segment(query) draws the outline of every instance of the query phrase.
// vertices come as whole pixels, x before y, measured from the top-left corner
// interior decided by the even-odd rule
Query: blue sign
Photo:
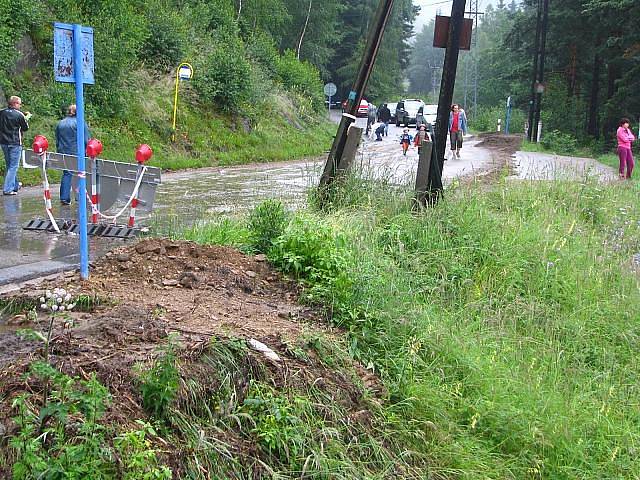
[[[73,30],[73,25],[55,22],[54,25],[54,70],[55,80],[60,82],[75,83],[74,77]],[[94,62],[93,31],[92,27],[81,27],[81,43],[82,73],[83,83],[88,84],[94,84]]]

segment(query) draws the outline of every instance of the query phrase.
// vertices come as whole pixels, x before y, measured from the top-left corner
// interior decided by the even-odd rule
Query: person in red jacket
[[[617,136],[618,146],[617,151],[619,158],[619,170],[620,178],[624,179],[625,177],[630,180],[634,166],[634,160],[631,148],[631,143],[635,141],[635,137],[629,127],[631,122],[626,118],[622,118],[619,123],[619,127],[617,130]]]

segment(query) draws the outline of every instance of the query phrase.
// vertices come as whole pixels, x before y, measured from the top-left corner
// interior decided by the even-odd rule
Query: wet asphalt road
[[[266,198],[279,198],[291,209],[304,204],[308,188],[316,185],[323,165],[323,158],[317,160],[199,169],[163,175],[163,183],[157,190],[154,214],[138,217],[142,223],[168,228],[172,225],[187,224],[211,215],[235,214],[250,208]],[[78,262],[78,236],[23,230],[22,225],[33,218],[45,218],[41,187],[24,188],[18,196],[0,196],[0,291],[9,289],[19,282],[74,268]],[[374,175],[384,176],[394,183],[413,183],[417,166],[417,150],[413,147],[406,157],[402,155],[398,139],[402,129],[390,126],[389,135],[380,142],[365,138],[356,159],[356,164]],[[448,160],[443,176],[445,181],[487,169],[492,157],[487,150],[473,147],[474,141],[465,144],[461,160]],[[124,241],[89,236],[90,260],[94,260],[110,249],[123,244]],[[52,187],[54,216],[58,218],[75,218],[77,205],[63,206],[57,202],[58,185]],[[365,119],[358,119],[358,125],[365,126]]]

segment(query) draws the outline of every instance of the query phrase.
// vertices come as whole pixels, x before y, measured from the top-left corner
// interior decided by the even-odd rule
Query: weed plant
[[[156,453],[147,437],[156,434],[151,426],[143,422],[138,422],[139,428],[118,434],[102,420],[111,400],[108,389],[101,385],[93,373],[87,380],[69,377],[47,363],[36,362],[31,365],[27,380],[31,383],[43,382],[52,385],[46,399],[42,403],[39,394],[28,392],[13,398],[12,407],[18,413],[13,419],[19,431],[10,440],[7,448],[0,449],[0,464],[13,465],[12,473],[14,480],[26,480],[39,478],[98,479],[154,479],[161,480],[173,478],[171,472],[166,466],[160,465]]]
[[[411,193],[382,183],[374,184],[351,179],[325,212],[310,210],[297,213],[268,253],[273,264],[306,284],[307,300],[325,305],[328,320],[347,331],[350,354],[378,371],[390,392],[391,402],[382,409],[389,421],[381,427],[383,435],[400,436],[404,448],[431,457],[431,475],[440,478],[584,478],[637,478],[640,467],[636,450],[640,437],[640,413],[636,407],[639,389],[640,292],[631,257],[640,251],[640,215],[634,183],[603,185],[587,178],[582,182],[501,183],[492,188],[462,187],[448,193],[442,204],[419,215],[410,214]]]

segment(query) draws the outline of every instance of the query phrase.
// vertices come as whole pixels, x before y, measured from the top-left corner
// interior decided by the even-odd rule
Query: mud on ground
[[[39,290],[16,292],[13,296],[37,300],[47,288],[64,287],[75,296],[80,295],[101,299],[103,303],[89,313],[73,312],[74,327],[66,328],[58,321],[54,329],[50,361],[63,373],[86,378],[94,371],[101,382],[109,388],[114,399],[106,416],[108,422],[122,430],[134,425],[136,419],[145,418],[134,372],[135,364],[146,363],[158,355],[159,347],[167,343],[167,337],[174,333],[179,335],[182,376],[198,376],[197,359],[212,339],[235,338],[245,340],[256,339],[271,348],[281,359],[273,361],[258,351],[248,350],[246,361],[247,372],[259,365],[275,387],[295,387],[313,385],[329,392],[334,400],[355,414],[363,410],[362,400],[366,389],[376,397],[382,394],[382,386],[377,378],[358,365],[350,365],[348,369],[328,368],[316,351],[308,350],[303,356],[294,353],[305,348],[305,339],[317,334],[328,336],[340,335],[325,324],[318,312],[299,304],[297,288],[269,267],[264,255],[248,256],[228,247],[199,245],[191,242],[150,239],[111,251],[92,268],[90,279],[84,282],[75,274],[55,283],[42,284]],[[30,363],[42,357],[42,344],[20,338],[15,333],[5,331],[0,337],[0,446],[15,427],[10,418],[16,414],[10,406],[16,395],[29,390],[36,391],[40,387],[24,377]],[[20,327],[38,329],[38,324],[26,323]],[[46,323],[45,315],[39,313],[40,327]],[[26,321],[23,315],[14,318],[18,323]],[[357,376],[349,377],[348,370],[357,372]]]
[[[481,141],[475,146],[485,148],[491,151],[493,159],[492,167],[481,180],[489,184],[495,182],[503,175],[505,170],[510,174],[514,174],[513,156],[517,150],[521,148],[523,137],[519,134],[487,133],[481,133],[478,137]]]

